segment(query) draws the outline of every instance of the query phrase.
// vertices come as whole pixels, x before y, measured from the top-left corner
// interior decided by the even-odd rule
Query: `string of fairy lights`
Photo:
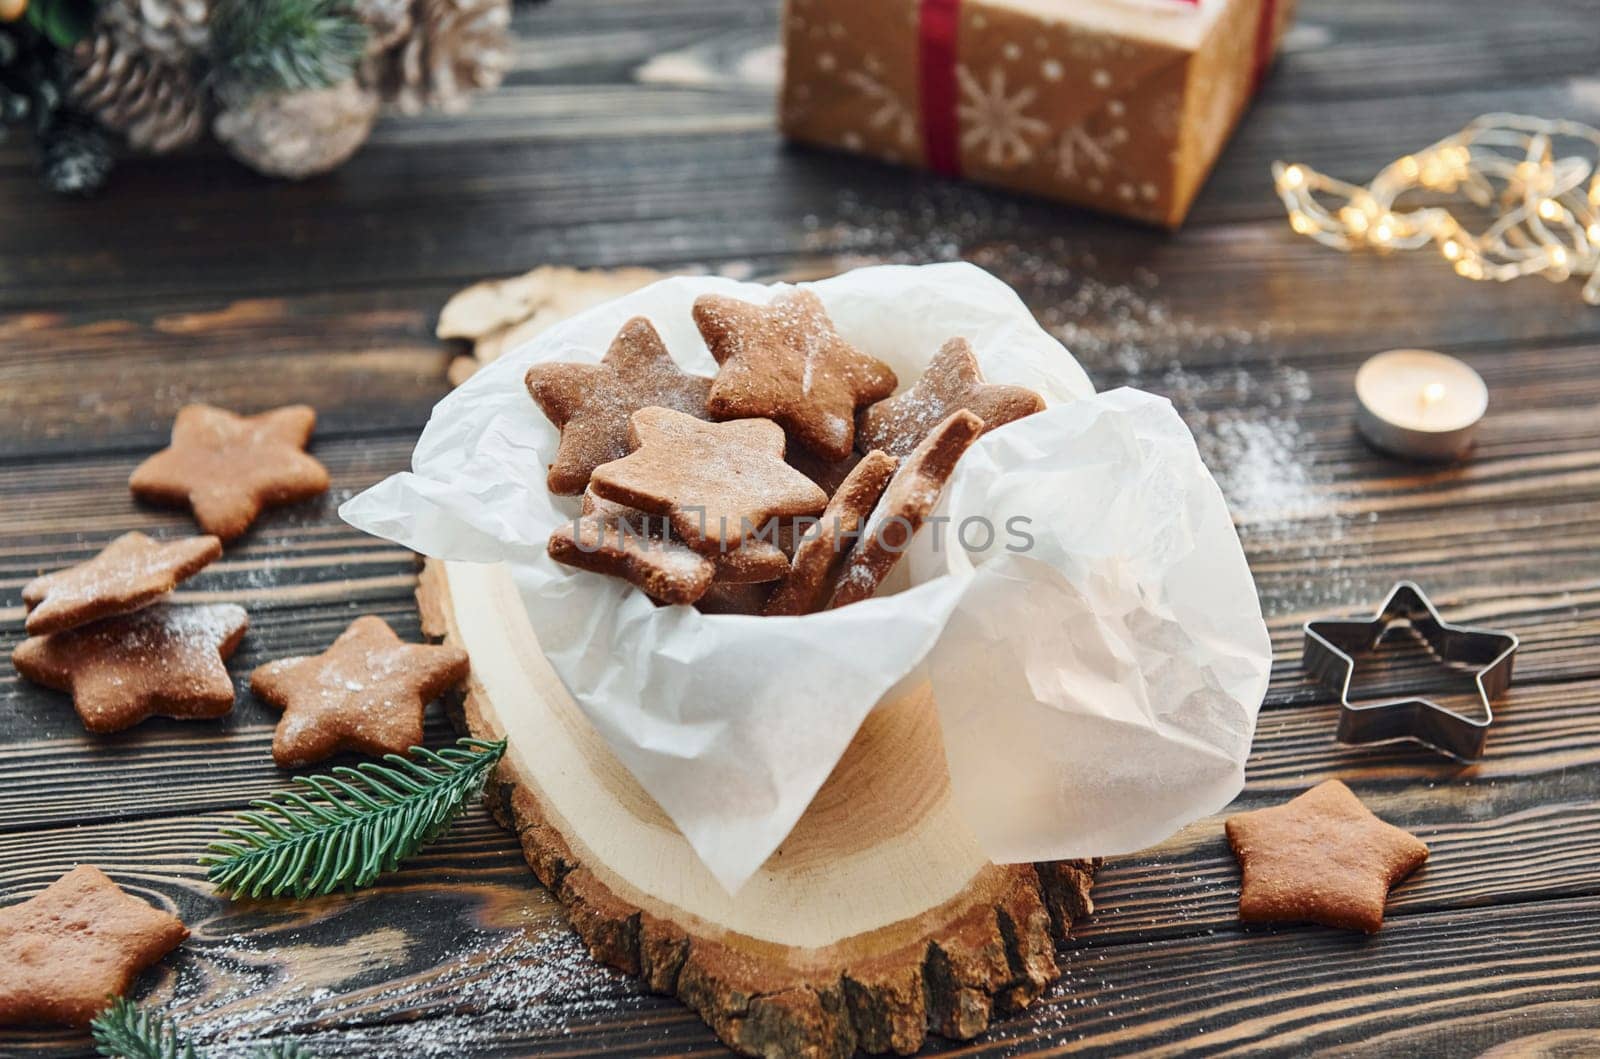
[[[1301,164],[1273,163],[1273,176],[1293,230],[1339,250],[1371,249],[1380,252],[1435,247],[1459,274],[1470,279],[1504,281],[1537,274],[1556,283],[1587,276],[1581,293],[1586,303],[1600,305],[1600,130],[1580,123],[1507,114],[1482,115],[1455,134],[1388,165],[1365,187],[1334,179]],[[1414,190],[1431,193],[1432,204],[1401,210],[1395,203]],[[1461,219],[1468,206],[1476,231]]]

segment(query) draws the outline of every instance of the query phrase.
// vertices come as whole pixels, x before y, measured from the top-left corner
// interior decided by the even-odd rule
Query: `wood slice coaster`
[[[593,729],[542,655],[508,572],[503,567],[427,561],[417,591],[425,634],[468,649],[473,672],[461,706],[467,728],[478,738],[509,738],[510,747],[485,795],[499,822],[516,833],[534,874],[567,906],[572,924],[596,957],[687,1003],[732,1047],[751,1056],[846,1056],[855,1051],[911,1053],[921,1047],[928,1031],[965,1040],[986,1029],[992,1017],[1023,1009],[1060,975],[1055,950],[1075,919],[1088,913],[1095,864],[1086,861],[1000,866],[986,860],[950,800],[948,775],[925,764],[944,760],[931,694],[925,685],[875,709],[788,839],[736,897],[723,892],[685,840]]]

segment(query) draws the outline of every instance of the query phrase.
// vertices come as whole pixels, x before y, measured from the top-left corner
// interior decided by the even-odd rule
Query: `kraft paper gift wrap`
[[[870,0],[787,0],[784,25],[784,74],[779,124],[790,139],[855,152],[1170,226],[1180,224],[1253,94],[1292,19],[1294,0]]]
[[[877,599],[795,619],[703,614],[688,606],[658,607],[626,582],[556,564],[545,552],[550,532],[576,515],[577,500],[548,493],[544,474],[560,437],[524,390],[526,368],[545,361],[598,361],[625,320],[647,316],[685,369],[710,375],[716,368],[689,315],[695,296],[712,291],[764,303],[781,289],[711,277],[671,278],[578,315],[478,372],[437,406],[414,452],[412,472],[394,475],[341,507],[350,524],[439,559],[508,564],[543,651],[586,715],[728,891],[736,891],[783,841],[876,703],[904,680],[931,680],[945,745],[953,796],[983,849],[998,862],[1113,855],[1143,848],[1230,801],[1241,787],[1257,711],[1268,681],[1271,652],[1255,589],[1224,501],[1181,420],[1165,399],[1127,389],[1097,395],[1084,372],[1005,284],[970,264],[867,268],[811,284],[847,341],[890,364],[909,386],[947,338],[968,338],[989,381],[1029,386],[1046,398],[1047,410],[984,435],[963,458],[936,512]]]

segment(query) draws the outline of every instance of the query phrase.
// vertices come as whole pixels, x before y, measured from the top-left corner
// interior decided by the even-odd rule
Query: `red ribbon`
[[[920,107],[927,164],[935,172],[948,176],[960,176],[958,134],[958,93],[956,76],[958,27],[961,0],[921,0],[919,40]]]
[[[920,110],[926,161],[930,169],[945,176],[959,176],[961,172],[959,141],[957,67],[959,18],[962,0],[920,0],[919,23],[919,68]],[[1256,31],[1252,91],[1258,90],[1272,59],[1277,0],[1263,0]],[[1175,0],[1198,7],[1200,0]]]
[[[1262,0],[1262,8],[1258,19],[1254,53],[1254,68],[1252,78],[1252,94],[1258,92],[1273,58],[1274,33],[1277,20],[1276,16],[1277,0]]]

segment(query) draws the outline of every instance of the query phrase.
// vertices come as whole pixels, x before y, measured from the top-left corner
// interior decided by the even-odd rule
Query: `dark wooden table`
[[[1355,179],[1493,109],[1600,121],[1594,9],[1553,0],[1307,0],[1284,57],[1180,234],[1172,235],[841,157],[783,149],[771,128],[776,4],[746,0],[567,0],[518,12],[519,54],[507,86],[462,118],[388,122],[340,174],[298,186],[265,182],[212,155],[129,162],[98,202],[47,198],[19,145],[0,147],[0,580],[9,643],[21,638],[20,584],[38,572],[86,557],[126,529],[184,532],[186,518],[134,506],[124,483],[136,460],[160,446],[179,405],[197,399],[246,410],[305,400],[322,412],[314,450],[335,476],[326,500],[270,515],[182,594],[245,604],[253,627],[231,670],[322,648],[355,614],[376,612],[416,638],[412,557],[341,524],[336,503],[405,464],[451,355],[430,333],[439,305],[462,284],[544,263],[712,267],[754,277],[854,261],[971,258],[1012,282],[1104,388],[1130,383],[1171,396],[1192,427],[1234,506],[1278,652],[1240,807],[1267,806],[1334,775],[1434,848],[1428,867],[1395,895],[1383,933],[1368,939],[1320,929],[1242,930],[1235,918],[1237,873],[1214,818],[1154,850],[1110,863],[1097,890],[1099,910],[1064,956],[1066,980],[1031,1012],[955,1049],[1011,1054],[1050,1050],[1464,1055],[1501,1045],[1518,1054],[1597,1054],[1600,1013],[1600,311],[1581,304],[1576,284],[1469,284],[1432,257],[1341,256],[1290,234],[1270,187],[1269,161],[1291,157]],[[0,685],[0,899],[16,901],[83,860],[182,914],[195,936],[139,988],[206,1042],[293,1038],[326,1055],[713,1054],[721,1049],[695,1015],[589,963],[508,838],[479,810],[412,866],[366,894],[302,903],[229,904],[212,896],[194,859],[229,811],[285,780],[267,755],[274,713],[246,693],[225,723],[149,723],[116,738],[87,737],[63,697],[20,683],[6,666]],[[1410,749],[1345,750],[1332,742],[1335,706],[1299,672],[1300,624],[1310,616],[1371,608],[1399,577],[1420,580],[1450,617],[1504,627],[1523,637],[1517,676],[1483,762],[1468,768]],[[1352,372],[1368,353],[1405,344],[1452,350],[1478,367],[1493,392],[1477,455],[1459,467],[1424,469],[1376,456],[1352,435]],[[81,1052],[82,1035],[0,1033],[4,1054]],[[1403,665],[1366,680],[1371,693],[1416,682]]]

